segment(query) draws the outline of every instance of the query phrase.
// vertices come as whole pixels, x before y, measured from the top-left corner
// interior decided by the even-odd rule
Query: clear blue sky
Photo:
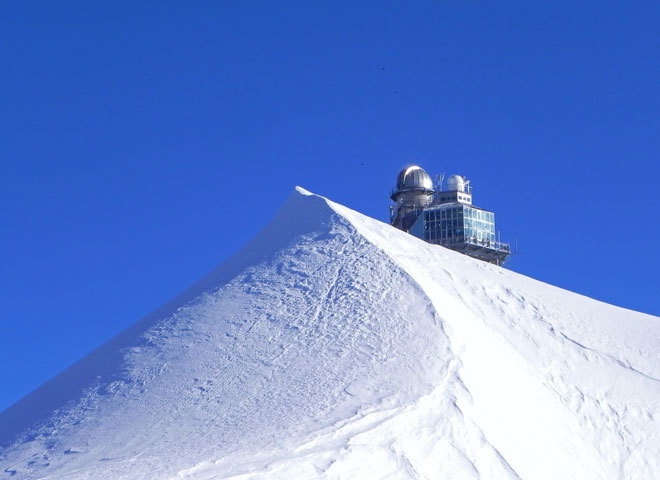
[[[0,411],[191,284],[233,253],[265,225],[297,184],[379,219],[387,220],[388,194],[402,165],[418,162],[430,172],[462,173],[472,179],[476,204],[494,210],[504,241],[518,236],[521,253],[509,267],[530,276],[613,304],[660,315],[660,238],[658,188],[660,177],[660,3],[653,1],[379,2],[4,2],[0,9],[0,162],[0,252]]]

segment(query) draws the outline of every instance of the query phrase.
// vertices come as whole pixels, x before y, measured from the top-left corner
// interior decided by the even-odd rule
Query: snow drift
[[[266,229],[238,253],[191,288],[0,414],[0,478],[102,479],[443,479],[512,478],[535,479],[660,478],[660,319],[598,302],[422,241],[302,189],[297,189]]]

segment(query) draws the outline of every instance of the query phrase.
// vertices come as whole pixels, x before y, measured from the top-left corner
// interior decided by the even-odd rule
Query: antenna
[[[443,182],[445,177],[445,173],[441,173],[436,175],[436,190],[439,191],[444,191],[442,190]]]

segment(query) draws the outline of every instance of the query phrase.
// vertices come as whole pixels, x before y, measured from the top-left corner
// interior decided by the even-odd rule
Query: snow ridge
[[[268,226],[240,252],[176,298],[0,414],[0,478],[261,479],[320,478],[409,479],[464,478],[657,478],[660,473],[660,334],[658,318],[604,304],[424,242],[298,187]]]

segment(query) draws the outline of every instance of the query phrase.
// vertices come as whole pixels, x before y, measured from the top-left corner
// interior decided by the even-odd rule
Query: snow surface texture
[[[302,189],[297,189],[265,230],[237,254],[178,297],[0,414],[0,478],[97,479],[507,479],[660,479],[660,319],[598,302],[422,241]]]

